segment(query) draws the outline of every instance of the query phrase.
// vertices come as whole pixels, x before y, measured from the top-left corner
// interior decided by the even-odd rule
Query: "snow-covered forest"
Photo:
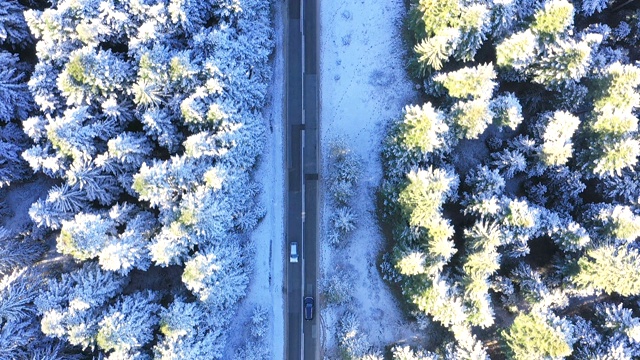
[[[0,230],[0,359],[222,359],[229,325],[234,319],[235,304],[246,295],[254,250],[247,236],[266,213],[256,197],[262,190],[251,174],[264,147],[266,123],[263,115],[272,69],[269,63],[274,44],[271,2],[259,0],[166,1],[58,0],[0,0],[0,194],[2,198]],[[12,221],[14,213],[7,200],[13,189],[35,181],[51,186],[28,210],[29,221]],[[267,322],[265,309],[256,308],[250,326],[253,339],[263,336]],[[239,359],[265,358],[264,347],[247,346],[237,350]]]
[[[407,105],[397,121],[390,125],[382,150],[384,178],[379,191],[380,216],[392,247],[381,264],[382,272],[417,321],[430,323],[430,343],[394,348],[393,359],[636,359],[640,357],[640,185],[638,116],[640,108],[640,3],[631,1],[599,0],[495,0],[491,1],[411,0],[404,25],[411,53],[409,69],[422,93],[421,102]]]

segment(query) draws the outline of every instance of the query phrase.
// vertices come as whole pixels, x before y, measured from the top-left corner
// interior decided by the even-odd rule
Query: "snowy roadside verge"
[[[233,322],[229,333],[230,337],[225,350],[225,359],[234,359],[236,349],[245,344],[249,332],[248,325],[255,306],[261,306],[269,310],[269,325],[265,339],[265,344],[270,350],[270,359],[284,359],[284,295],[282,290],[284,266],[283,250],[284,230],[284,135],[283,123],[284,95],[284,45],[283,41],[284,27],[282,21],[285,9],[284,1],[272,0],[272,13],[275,35],[275,44],[272,67],[273,71],[273,78],[269,93],[270,97],[268,106],[264,111],[267,130],[265,148],[253,177],[262,184],[262,191],[259,202],[266,208],[266,214],[258,226],[251,234],[251,240],[255,246],[254,260],[251,278],[246,297],[240,302],[236,317],[237,321]]]
[[[347,308],[355,308],[362,329],[373,347],[381,350],[384,346],[425,336],[405,319],[388,288],[381,278],[376,265],[376,259],[383,245],[383,238],[377,224],[375,210],[375,192],[381,178],[381,167],[378,155],[386,123],[401,115],[402,108],[416,98],[415,90],[405,74],[402,56],[404,52],[400,33],[402,18],[405,10],[403,0],[362,0],[357,2],[342,0],[327,0],[320,3],[320,81],[321,152],[323,159],[323,174],[327,174],[327,155],[332,141],[339,138],[346,139],[351,148],[362,160],[363,171],[353,205],[358,218],[356,228],[345,247],[336,250],[330,247],[325,239],[330,209],[325,198],[321,206],[322,227],[321,250],[321,279],[331,275],[337,269],[352,272],[355,280],[351,285],[353,300],[351,304],[327,307],[322,310],[323,326],[323,349],[327,357],[337,357],[336,329],[338,320]],[[322,183],[322,189],[326,194],[326,183]]]

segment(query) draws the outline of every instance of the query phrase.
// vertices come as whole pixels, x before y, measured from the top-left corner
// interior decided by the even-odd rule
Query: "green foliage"
[[[422,67],[418,79],[430,101],[421,107],[405,108],[403,121],[387,137],[383,154],[385,177],[381,191],[383,210],[393,229],[394,247],[386,267],[412,306],[449,329],[456,341],[439,350],[446,359],[488,359],[482,344],[495,339],[493,334],[501,333],[510,358],[533,360],[566,358],[632,358],[640,335],[640,326],[621,311],[608,309],[590,324],[572,316],[571,322],[552,313],[574,303],[573,295],[603,292],[620,296],[627,305],[633,302],[627,297],[640,295],[640,254],[635,243],[640,235],[637,173],[640,153],[637,110],[640,105],[640,67],[631,65],[640,27],[637,13],[617,25],[595,23],[604,17],[590,15],[607,7],[607,0],[563,0],[423,1],[412,1],[408,26],[415,38],[413,63]],[[444,202],[458,199],[447,192],[447,181],[436,181],[432,168],[451,165],[467,177],[460,208],[464,217],[451,222],[442,215]],[[585,191],[588,185],[612,204],[588,204],[595,200]],[[503,330],[504,310],[518,314],[512,326]],[[458,225],[473,223],[460,240]],[[398,356],[415,357],[410,349],[398,349]],[[475,147],[482,138],[491,152]],[[557,246],[536,251],[549,240]],[[501,133],[489,125],[516,130]],[[584,312],[588,304],[578,303],[576,311]],[[493,48],[482,44],[487,39],[493,42]],[[477,331],[492,326],[492,331]]]
[[[616,138],[621,137],[628,133],[638,131],[638,118],[633,113],[622,110],[611,105],[606,105],[597,113],[595,121],[591,125],[591,130],[595,132],[598,136]]]
[[[478,100],[462,101],[457,102],[451,109],[451,120],[455,126],[457,137],[461,139],[476,139],[481,135],[492,122],[494,115],[491,109],[490,104],[487,100],[483,99],[476,99]]]
[[[617,293],[623,296],[632,296],[640,294],[640,276],[637,270],[640,266],[640,255],[636,249],[630,248],[624,246],[604,245],[599,247],[590,249],[577,262],[578,269],[576,274],[571,278],[572,282],[578,287],[589,290],[603,291],[608,294]]]
[[[574,9],[573,5],[566,0],[547,0],[544,5],[544,7],[536,11],[534,15],[534,21],[532,25],[532,30],[541,36],[547,38],[554,38],[559,36],[562,34],[573,25]]]
[[[513,200],[509,202],[505,218],[505,223],[509,226],[524,228],[532,228],[536,226],[536,222],[538,217],[538,211],[528,205],[527,201],[519,200]]]
[[[517,360],[526,360],[560,358],[571,355],[572,351],[571,344],[566,340],[566,335],[556,329],[540,314],[521,314],[516,317],[510,328],[502,333],[505,342],[510,352],[510,358]]]
[[[533,69],[533,81],[548,87],[559,87],[570,81],[578,81],[587,73],[591,57],[591,49],[590,44],[586,41],[576,42],[570,40],[568,41],[559,41],[552,45],[546,47],[546,55]]]
[[[399,192],[398,201],[403,210],[404,215],[412,226],[422,226],[428,229],[439,217],[438,215],[442,205],[451,194],[455,193],[458,183],[458,178],[450,171],[430,167],[426,170],[422,169],[410,172],[407,176],[407,185]]]
[[[633,167],[637,163],[640,152],[640,141],[632,138],[628,138],[620,141],[604,144],[597,155],[598,156],[594,162],[593,172],[599,176],[611,176],[616,175],[621,176],[622,170]]]
[[[474,67],[466,67],[456,71],[439,74],[433,77],[434,81],[442,86],[446,89],[449,96],[460,99],[481,99],[490,98],[496,85],[495,79],[496,75],[492,63],[481,65]]]
[[[457,47],[456,58],[463,61],[473,61],[478,49],[481,47],[483,42],[486,38],[486,33],[489,27],[489,11],[486,5],[477,3],[479,4],[471,4],[462,8],[459,27],[460,35],[459,43]]]
[[[411,5],[409,17],[409,26],[413,31],[417,45],[413,48],[417,58],[417,62],[423,75],[430,68],[438,70],[447,62],[449,57],[453,55],[460,61],[471,61],[486,38],[486,34],[489,28],[490,16],[488,8],[481,4],[463,4],[458,0],[419,0]]]
[[[496,64],[500,67],[521,71],[525,69],[536,59],[537,51],[537,38],[531,30],[526,30],[514,34],[504,40],[496,46]]]
[[[401,130],[400,136],[400,140],[404,147],[410,150],[417,150],[425,154],[447,147],[447,134],[449,129],[448,125],[444,122],[444,116],[441,111],[434,109],[431,103],[424,103],[421,107],[417,105],[405,107],[403,120],[400,126]]]
[[[640,235],[640,216],[634,214],[629,206],[615,206],[611,215],[611,221],[610,230],[612,235],[617,238],[632,242],[636,240]]]
[[[460,6],[459,0],[417,0],[417,3],[412,4],[411,11],[415,13],[414,18],[419,19],[421,23],[417,23],[424,26],[423,34],[427,37],[431,37],[437,34],[442,30],[448,27],[456,27],[459,20]],[[422,35],[422,31],[417,33],[417,35]],[[422,38],[423,36],[418,37]]]
[[[412,303],[416,305],[418,309],[432,316],[435,321],[439,321],[442,325],[448,327],[452,325],[458,325],[463,323],[466,319],[465,309],[459,296],[457,295],[455,290],[450,287],[445,279],[437,279],[432,282],[427,283],[423,287],[411,291],[409,295]]]
[[[628,113],[640,105],[640,95],[636,89],[640,83],[640,68],[630,64],[623,64],[616,62],[607,67],[604,76],[598,79],[595,95],[594,110],[601,111],[606,107],[610,107],[624,113]]]
[[[85,214],[81,213],[76,215],[73,221],[63,221],[60,235],[57,244],[57,249],[60,253],[70,255],[79,260],[86,260],[96,257],[109,240],[115,233],[115,224],[110,219],[106,219],[96,214]]]
[[[422,274],[427,271],[426,266],[426,256],[424,252],[420,250],[415,249],[402,252],[400,256],[396,261],[394,266],[397,271],[401,274],[407,276]]]
[[[435,70],[440,70],[443,66],[454,53],[460,34],[458,30],[451,28],[445,28],[436,35],[431,37],[425,38],[419,43],[415,45],[414,50],[417,56],[417,60],[421,67],[423,74],[428,68],[432,68]]]

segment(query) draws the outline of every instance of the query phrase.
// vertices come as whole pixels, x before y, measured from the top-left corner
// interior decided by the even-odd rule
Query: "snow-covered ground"
[[[250,236],[256,247],[255,260],[247,295],[241,302],[229,332],[230,338],[226,346],[225,359],[235,359],[234,351],[247,342],[249,330],[248,323],[255,307],[260,305],[270,310],[269,329],[265,338],[266,346],[270,346],[271,359],[284,359],[284,302],[283,283],[284,261],[283,257],[284,225],[284,143],[283,113],[284,103],[284,75],[283,38],[284,30],[282,21],[284,14],[284,1],[273,0],[276,42],[271,90],[271,97],[268,108],[264,111],[265,119],[268,123],[267,138],[264,152],[260,159],[254,178],[262,183],[262,192],[259,200],[266,209],[266,215],[259,225]]]
[[[359,216],[358,226],[346,248],[334,249],[322,241],[321,268],[322,276],[329,274],[336,268],[355,272],[356,281],[352,286],[358,316],[371,344],[378,349],[396,342],[411,342],[424,334],[404,318],[387,286],[383,281],[376,266],[376,260],[383,244],[383,238],[376,221],[374,195],[381,178],[381,168],[379,154],[384,125],[389,121],[400,116],[403,107],[416,99],[416,91],[406,75],[403,57],[404,49],[401,38],[402,17],[406,10],[402,0],[322,0],[320,4],[321,141],[326,175],[326,156],[332,139],[344,138],[348,146],[362,158],[364,171],[353,204]],[[322,310],[324,355],[335,357],[337,344],[335,334],[337,320],[344,311],[344,307],[330,307]],[[327,202],[323,200],[322,213],[325,230],[330,209]]]

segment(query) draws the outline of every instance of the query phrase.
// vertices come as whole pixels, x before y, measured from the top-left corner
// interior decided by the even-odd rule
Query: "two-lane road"
[[[287,262],[287,285],[285,333],[287,359],[294,360],[302,359],[311,360],[320,358],[319,342],[320,338],[317,287],[317,227],[319,143],[318,121],[317,0],[288,0],[288,15],[285,22],[286,36],[286,124],[287,192],[286,247],[289,252],[291,242],[298,242],[299,263]],[[312,296],[315,300],[314,320],[304,320],[302,304],[304,296]],[[286,258],[289,262],[289,253]]]

